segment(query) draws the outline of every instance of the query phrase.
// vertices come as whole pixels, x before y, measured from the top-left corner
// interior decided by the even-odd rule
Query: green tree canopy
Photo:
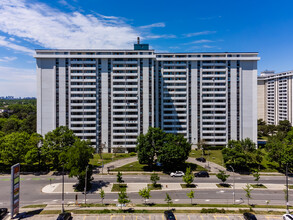
[[[73,177],[74,176],[78,178],[78,184],[76,185],[76,189],[80,191],[84,189],[85,183],[86,169],[88,165],[87,174],[87,189],[90,189],[91,185],[91,181],[93,180],[92,175],[92,167],[89,163],[90,159],[92,159],[93,158],[94,148],[91,147],[89,141],[85,141],[77,139],[69,149],[67,152],[62,152],[60,156],[66,160],[62,161],[65,163],[65,168],[70,171],[69,172],[69,177]]]
[[[189,154],[191,150],[191,146],[188,142],[184,137],[183,135],[166,134],[165,141],[163,145],[159,150],[157,157],[159,162],[162,163],[163,166],[165,170],[175,169],[184,163],[188,158]]]
[[[157,128],[149,127],[148,131],[146,134],[142,134],[138,137],[137,141],[137,145],[136,149],[138,153],[138,157],[139,163],[143,164],[147,164],[150,166],[152,166],[154,162],[155,158],[156,155],[159,149],[163,146],[164,142],[164,138],[166,134],[159,128]]]
[[[66,158],[61,158],[67,155],[63,153],[65,153],[70,149],[78,138],[74,135],[73,131],[69,129],[70,128],[63,126],[61,126],[46,134],[45,137],[43,144],[43,153],[47,158],[48,161],[53,162],[53,168],[56,169],[61,169],[61,161],[65,159]]]

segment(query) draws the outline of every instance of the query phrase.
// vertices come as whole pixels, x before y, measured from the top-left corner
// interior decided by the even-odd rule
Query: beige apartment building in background
[[[292,97],[293,85],[292,83],[293,71],[282,72],[280,73],[276,73],[273,71],[263,71],[258,78],[258,83],[257,87],[258,91],[258,119],[262,119],[268,123],[268,124],[272,124],[277,125],[280,121],[284,120],[288,120],[292,123],[292,114],[293,106]]]

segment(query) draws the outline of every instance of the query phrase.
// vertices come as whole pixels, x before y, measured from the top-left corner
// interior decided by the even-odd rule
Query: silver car
[[[184,172],[180,171],[175,171],[177,172],[171,172],[170,176],[173,177],[180,177],[184,176]]]

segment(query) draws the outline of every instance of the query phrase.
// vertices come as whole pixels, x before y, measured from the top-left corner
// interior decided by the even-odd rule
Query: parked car
[[[71,213],[69,212],[65,212],[60,214],[59,215],[57,219],[58,220],[68,220],[72,219]]]
[[[194,174],[196,178],[197,177],[209,177],[209,173],[206,171],[201,171],[199,172]]]
[[[7,208],[0,208],[0,219],[2,219],[6,216],[8,212]]]
[[[256,216],[253,214],[248,212],[244,212],[246,213],[243,213],[243,216],[245,220],[257,220]]]
[[[196,161],[203,162],[203,163],[207,161],[206,160],[204,157],[200,157],[195,159],[198,160]]]
[[[170,211],[165,211],[164,214],[166,220],[176,220],[176,219],[172,211],[168,210]]]
[[[171,172],[170,176],[173,177],[180,177],[184,176],[184,172],[180,171],[175,171],[177,172]]]
[[[289,214],[284,214],[283,216],[283,220],[293,220],[293,215]]]

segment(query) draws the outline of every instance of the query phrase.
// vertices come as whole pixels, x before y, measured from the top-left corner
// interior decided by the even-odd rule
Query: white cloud
[[[0,62],[9,62],[17,59],[17,57],[9,57],[5,56],[5,57],[0,58]]]
[[[147,35],[144,37],[142,38],[145,39],[155,39],[164,38],[165,39],[176,38],[176,35],[170,34],[164,34],[162,35]]]
[[[192,33],[184,34],[185,37],[191,37],[195,36],[208,35],[216,33],[216,31],[201,31],[203,32],[198,32]]]
[[[186,43],[183,45],[196,44],[207,43],[211,43],[215,41],[204,39],[201,40],[198,40],[187,43]]]
[[[156,27],[165,27],[165,23],[161,22],[160,23],[156,23],[148,25],[142,26],[138,27],[140,28],[145,29]]]
[[[14,43],[12,43],[5,38],[4,36],[0,36],[0,46],[5,47],[9,49],[10,49],[26,53],[30,55],[33,55],[34,54],[34,50],[28,48],[20,45],[18,45]]]
[[[0,92],[1,96],[11,95],[17,97],[32,96],[36,97],[36,78],[35,69],[26,69],[20,68],[6,67],[0,66]]]
[[[11,36],[23,39],[46,48],[66,48],[70,49],[91,48],[130,48],[138,35],[140,35],[132,26],[128,25],[120,19],[116,17],[101,16],[94,14],[81,14],[80,12],[66,13],[59,11],[41,3],[29,3],[24,0],[0,0],[0,31],[1,31]],[[10,43],[10,49],[23,50],[25,53],[25,48],[18,47]],[[3,42],[0,46],[5,46]]]

